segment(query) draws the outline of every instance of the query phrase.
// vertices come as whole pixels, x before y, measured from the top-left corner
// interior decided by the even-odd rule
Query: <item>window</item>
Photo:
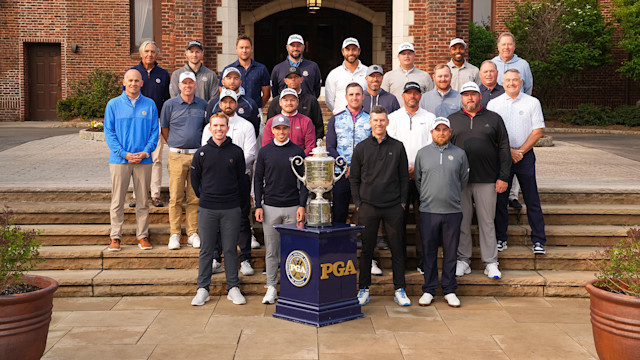
[[[489,29],[492,29],[494,25],[492,21],[493,20],[494,8],[495,4],[494,0],[472,0],[472,21],[477,24]]]
[[[154,40],[161,47],[161,0],[130,0],[130,11],[131,17],[130,22],[131,52],[137,52],[139,45],[146,40]]]

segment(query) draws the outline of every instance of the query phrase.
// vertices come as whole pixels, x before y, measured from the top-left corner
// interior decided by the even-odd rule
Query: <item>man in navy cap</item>
[[[371,108],[377,105],[383,106],[389,114],[399,109],[400,107],[398,100],[395,95],[392,94],[381,88],[381,84],[383,80],[384,70],[378,65],[372,65],[367,68],[365,79],[367,83],[367,88],[364,94],[363,107],[365,112],[369,113]]]
[[[179,68],[172,73],[170,85],[170,94],[172,98],[176,96],[180,93],[179,84],[179,78],[181,73],[190,71],[195,74],[198,85],[195,95],[207,101],[219,94],[217,74],[205,66],[202,61],[204,54],[203,44],[197,40],[191,40],[187,45],[185,53],[188,62],[183,67]]]

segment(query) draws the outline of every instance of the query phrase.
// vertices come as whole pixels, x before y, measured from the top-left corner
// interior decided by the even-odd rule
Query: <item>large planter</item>
[[[592,280],[585,286],[590,295],[590,306],[592,327],[595,345],[598,355],[601,360],[613,359],[618,360],[637,360],[640,356],[640,298],[610,292],[594,286],[596,280]]]
[[[57,280],[41,276],[25,275],[22,279],[28,284],[36,286],[41,290],[22,294],[0,296],[0,359],[7,359],[36,360],[41,358],[44,353],[53,306],[53,295],[58,287]]]

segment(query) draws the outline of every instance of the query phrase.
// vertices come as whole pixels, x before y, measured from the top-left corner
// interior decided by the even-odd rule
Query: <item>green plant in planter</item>
[[[598,280],[594,285],[597,287],[611,292],[618,293],[640,298],[640,228],[628,230],[626,238],[606,249],[598,251],[598,255],[604,255],[597,264],[600,272],[596,275]]]
[[[40,231],[30,230],[24,230],[14,224],[13,217],[13,212],[5,208],[0,214],[0,295],[30,291],[27,289],[20,289],[23,284],[19,278],[26,272],[33,269],[38,263],[44,261],[44,259],[38,259],[40,242],[36,239]]]

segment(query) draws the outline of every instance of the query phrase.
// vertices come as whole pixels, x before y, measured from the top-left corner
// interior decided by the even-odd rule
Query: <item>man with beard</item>
[[[441,285],[445,301],[452,307],[460,307],[460,301],[455,294],[457,284],[455,275],[456,265],[456,252],[458,245],[462,216],[460,203],[461,199],[461,193],[467,184],[469,173],[469,163],[463,150],[450,143],[451,131],[449,120],[445,118],[440,117],[435,119],[431,132],[433,143],[424,147],[418,152],[415,163],[415,178],[416,184],[420,190],[420,217],[423,245],[425,253],[424,260],[425,267],[424,276],[423,294],[419,301],[419,305],[426,306],[431,304],[435,295],[438,284],[438,271],[437,260],[439,243],[442,243],[443,253],[442,276]]]
[[[246,92],[246,96],[251,99],[261,108],[268,102],[271,94],[270,77],[266,66],[252,59],[253,48],[251,38],[246,35],[239,35],[236,44],[236,52],[238,56],[238,60],[226,66],[223,71],[232,67],[237,69],[240,73],[243,86]]]
[[[398,58],[400,67],[390,71],[385,74],[381,87],[385,90],[391,93],[398,99],[400,106],[403,106],[402,97],[404,86],[407,82],[413,81],[419,84],[423,94],[435,87],[428,72],[418,69],[415,65],[415,52],[413,44],[406,42],[401,44],[398,49]]]
[[[475,209],[479,232],[479,241],[482,261],[485,266],[484,272],[489,278],[500,279],[501,273],[498,268],[498,255],[494,222],[497,194],[506,191],[511,165],[511,160],[508,135],[502,118],[494,112],[486,109],[482,106],[480,89],[475,82],[468,82],[463,85],[461,94],[463,106],[462,110],[450,115],[451,128],[453,132],[451,142],[465,151],[470,164],[469,184],[462,192],[461,204],[463,213],[456,269],[456,276],[462,276],[471,272],[470,266],[472,251],[472,243],[471,226],[475,203]]]
[[[236,113],[240,116],[247,120],[253,125],[256,137],[259,135],[260,125],[259,108],[251,98],[245,95],[245,90],[242,86],[242,83],[240,70],[234,67],[228,67],[223,71],[223,75],[221,79],[222,90],[226,89],[234,91],[237,95],[237,106]],[[220,100],[219,95],[209,100],[206,111],[206,117],[208,118],[214,113],[222,111],[219,105]]]
[[[383,222],[389,238],[393,268],[394,300],[400,306],[410,306],[411,303],[405,292],[405,263],[406,253],[404,237],[402,233],[403,215],[407,200],[408,168],[406,153],[402,143],[388,135],[386,129],[389,122],[385,107],[375,106],[371,111],[369,122],[371,127],[371,136],[358,143],[353,151],[350,179],[353,197],[360,224],[366,226],[362,232],[362,251],[359,263],[359,287],[358,300],[361,306],[369,301],[369,287],[371,283],[371,267],[373,252],[376,244],[378,225]]]
[[[170,88],[169,88],[171,97],[176,97],[179,93],[179,76],[184,72],[190,72],[194,73],[197,80],[198,85],[195,96],[208,101],[219,94],[217,74],[205,66],[202,61],[204,54],[203,46],[201,42],[196,40],[192,40],[187,45],[185,55],[187,59],[187,63],[182,67],[174,71],[171,77]]]
[[[314,127],[311,121],[307,116],[300,114],[297,110],[299,104],[298,95],[295,90],[287,88],[280,93],[279,101],[282,110],[280,114],[288,117],[290,124],[290,133],[288,136],[293,143],[303,148],[306,156],[308,156],[316,145],[316,139]],[[266,131],[263,135],[262,142],[262,146],[269,144],[274,138],[274,133]],[[270,118],[265,125],[267,129],[271,128],[274,118]]]
[[[466,61],[464,57],[467,46],[463,40],[459,38],[454,38],[450,43],[449,48],[451,56],[451,60],[447,64],[452,72],[451,87],[455,90],[459,92],[462,87],[462,85],[470,81],[474,82],[479,85],[481,82],[479,76],[479,69],[475,66]]]
[[[240,147],[243,151],[246,169],[245,174],[241,179],[243,186],[250,190],[251,182],[251,175],[254,161],[256,156],[257,148],[256,138],[253,126],[246,120],[236,114],[237,104],[237,95],[233,90],[226,89],[222,91],[219,106],[223,114],[229,118],[227,137],[231,138],[232,143]],[[240,207],[241,211],[240,227],[240,231],[237,242],[240,249],[240,271],[243,275],[248,276],[253,275],[254,271],[251,265],[252,234],[249,220],[251,204],[250,193],[248,192],[241,199]],[[220,242],[214,252],[212,268],[214,273],[218,273],[223,271],[221,260],[222,248]],[[201,141],[203,147],[212,136],[211,130],[210,126],[206,126],[203,130]]]
[[[455,90],[451,88],[451,69],[445,64],[438,64],[434,69],[434,76],[435,87],[434,89],[423,94],[420,103],[420,107],[434,114],[438,117],[446,117],[457,111],[461,108],[460,101],[461,101],[460,94]]]
[[[346,93],[346,86],[354,82],[359,84],[362,90],[366,87],[366,82],[365,78],[367,69],[367,66],[361,63],[358,59],[361,51],[359,43],[357,39],[350,37],[343,41],[342,48],[342,53],[344,60],[342,64],[331,71],[328,76],[325,85],[325,97],[326,105],[333,114],[337,114],[345,110],[347,103],[345,95]]]
[[[429,131],[431,130],[435,115],[419,107],[421,96],[419,83],[409,82],[405,86],[403,96],[404,107],[389,115],[389,123],[388,132],[390,136],[402,142],[404,146],[408,160],[409,183],[408,188],[408,200],[405,215],[405,220],[409,214],[409,204],[413,205],[416,224],[417,224],[416,245],[416,253],[418,261],[418,271],[423,273],[422,248],[422,243],[420,233],[419,208],[419,188],[416,186],[414,174],[414,162],[418,151],[423,147],[428,145],[432,140]]]
[[[529,95],[532,95],[533,85],[533,77],[528,62],[515,54],[515,38],[513,34],[507,32],[501,34],[498,38],[497,44],[499,55],[495,56],[492,60],[497,66],[498,76],[497,82],[503,85],[503,77],[505,72],[509,69],[517,69],[519,72],[523,82],[522,91]]]
[[[363,103],[364,111],[369,113],[372,108],[377,105],[383,106],[389,114],[399,109],[400,106],[396,97],[390,93],[381,88],[381,84],[383,80],[384,70],[378,65],[370,65],[367,70],[365,79],[367,83],[367,90],[365,91]]]
[[[287,88],[295,90],[298,96],[299,101],[298,110],[301,114],[309,117],[314,125],[315,129],[316,138],[321,140],[324,136],[324,123],[321,108],[315,96],[302,90],[301,85],[305,81],[299,67],[290,66],[287,71],[284,78]],[[280,95],[274,97],[269,106],[267,113],[267,120],[283,112],[280,105]]]
[[[302,57],[305,49],[305,44],[302,36],[298,34],[293,34],[288,37],[286,48],[288,55],[286,59],[274,67],[271,74],[271,89],[273,98],[276,98],[282,90],[288,87],[284,79],[288,76],[290,67],[298,68],[300,73],[304,78],[302,85],[302,89],[305,93],[313,96],[317,99],[320,95],[321,89],[322,79],[320,70],[317,63]]]

